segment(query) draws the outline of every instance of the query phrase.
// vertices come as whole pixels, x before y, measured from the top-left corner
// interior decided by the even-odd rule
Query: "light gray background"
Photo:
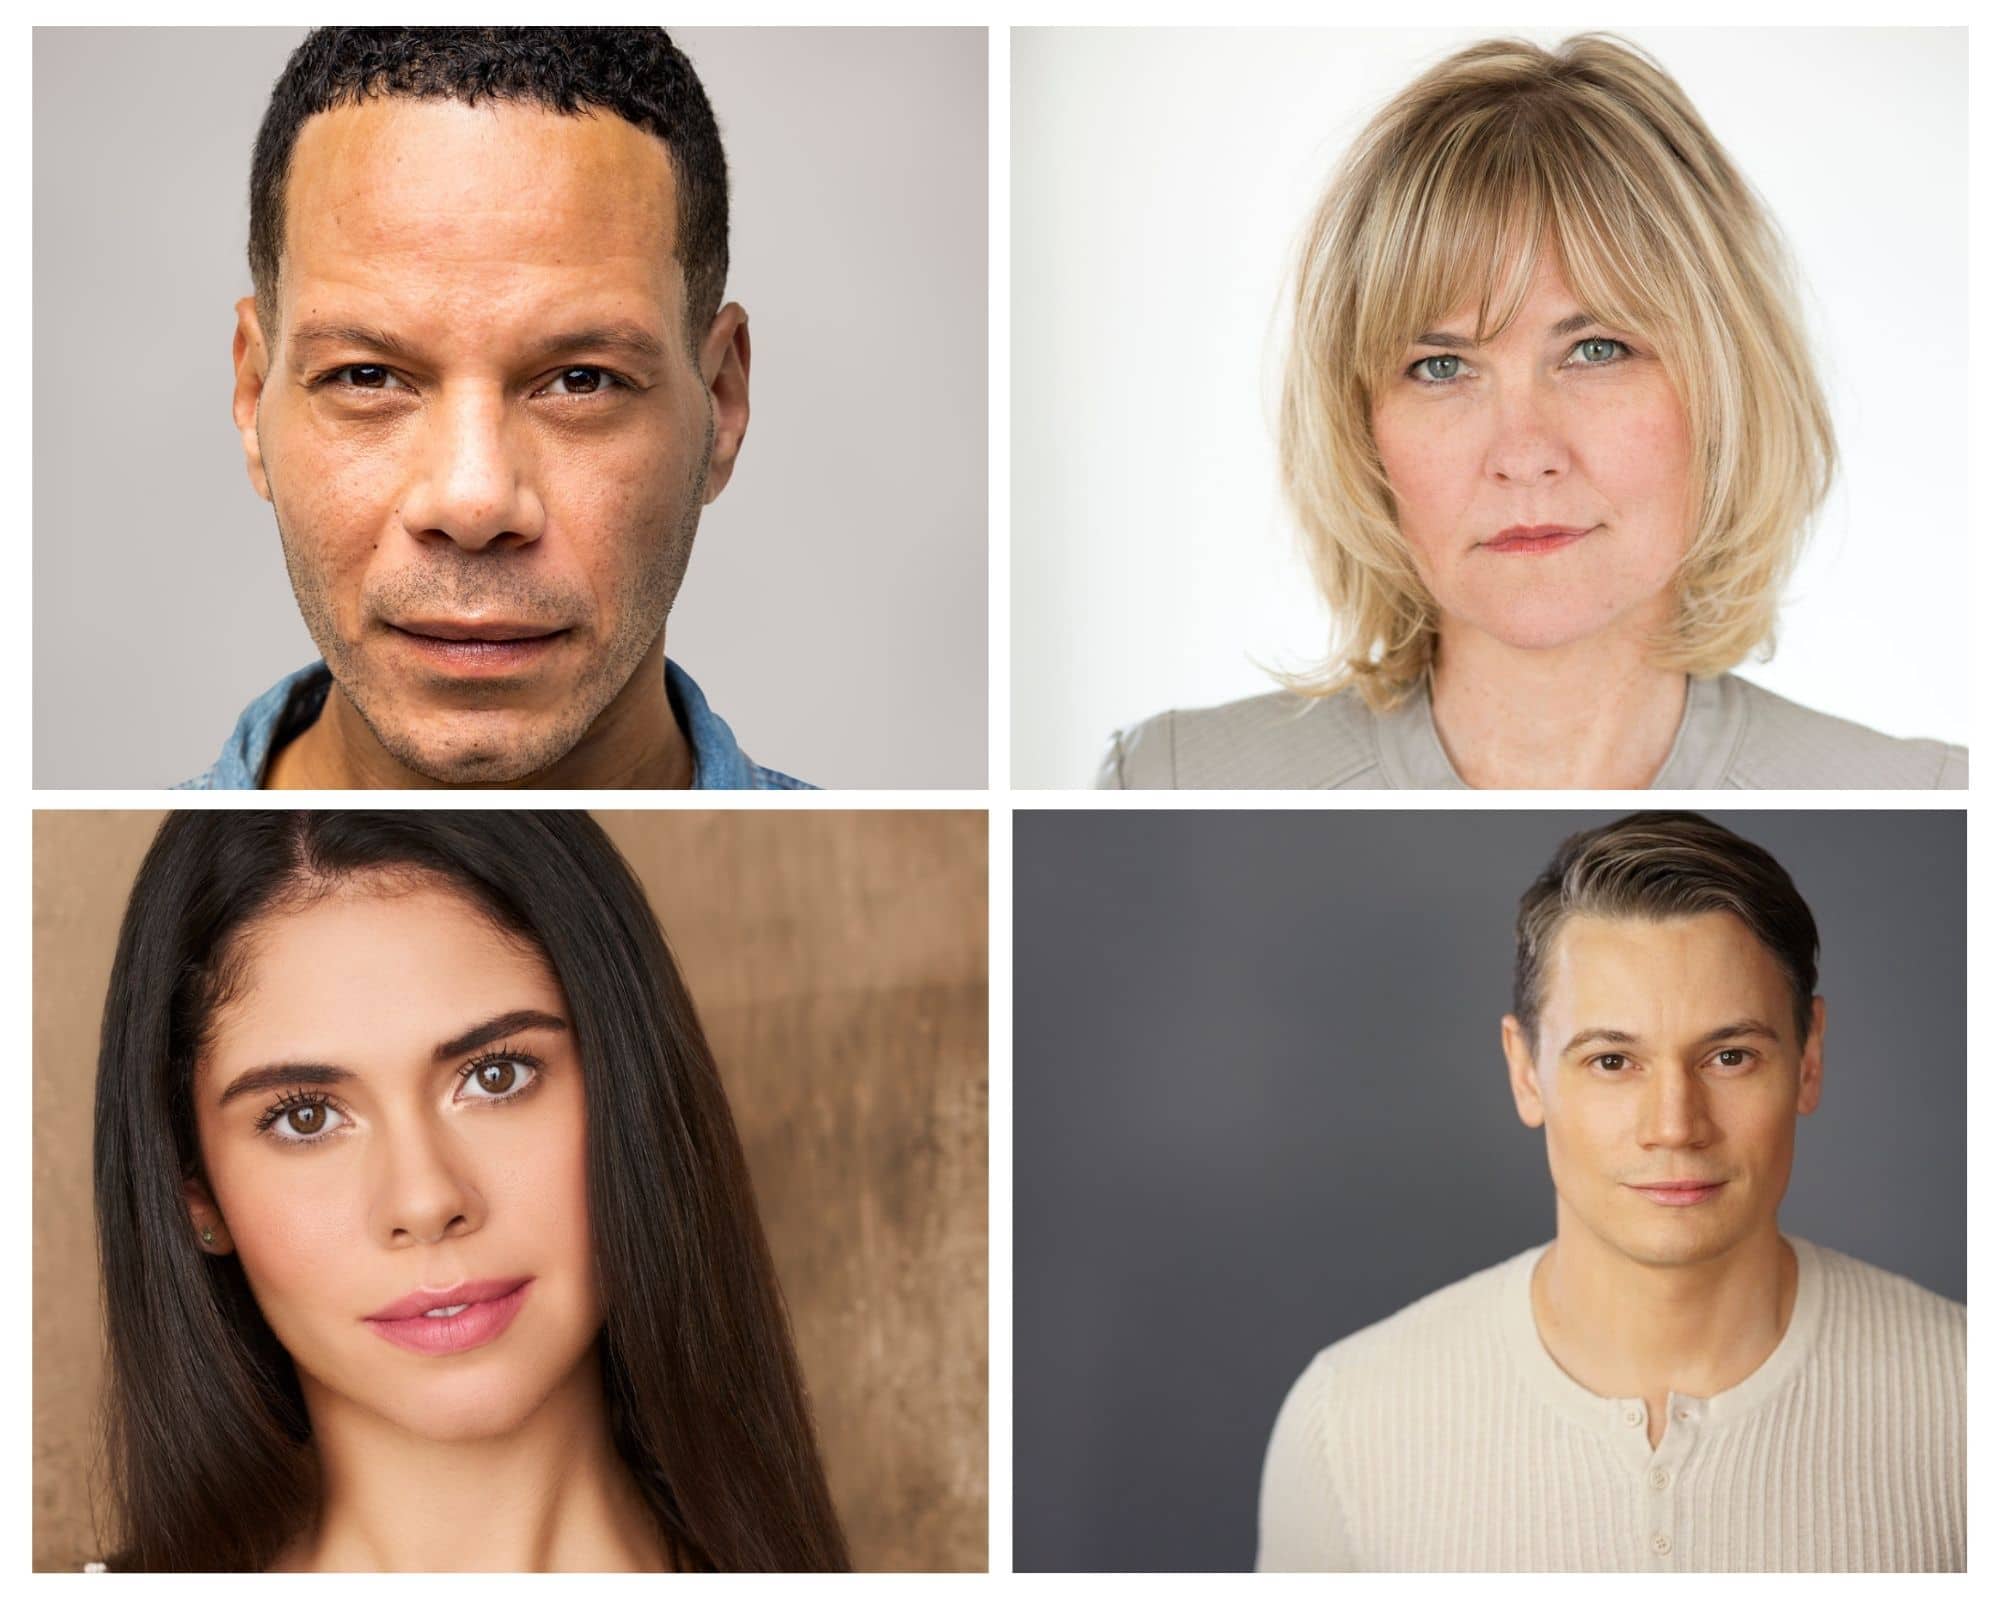
[[[986,781],[987,114],[985,30],[759,29],[672,29],[700,73],[720,122],[732,173],[732,274],[726,292],[750,310],[753,426],[735,479],[704,516],[690,571],[669,625],[669,653],[689,669],[753,758],[827,787],[983,787]],[[251,490],[231,417],[233,301],[251,291],[245,252],[251,148],[273,84],[303,29],[36,29],[34,44],[35,783],[39,788],[160,787],[203,771],[249,700],[316,655],[286,580],[272,509]]]
[[[1623,812],[1018,812],[1015,817],[1014,1550],[1016,1570],[1225,1570],[1251,1565],[1262,1454],[1283,1396],[1316,1351],[1451,1282],[1554,1236],[1554,1214],[1542,1135],[1517,1121],[1497,1037],[1509,999],[1516,901],[1565,835]],[[1964,1300],[1966,1259],[1965,819],[1956,811],[1712,813],[1779,857],[1817,916],[1829,1015],[1823,1104],[1803,1124],[1782,1226]]]
[[[1012,770],[1016,788],[1088,786],[1112,729],[1171,707],[1202,706],[1275,689],[1267,669],[1323,660],[1327,617],[1302,561],[1279,489],[1273,423],[1286,334],[1289,256],[1333,168],[1376,108],[1457,47],[1502,34],[1553,45],[1580,28],[1499,24],[1417,29],[1016,28],[1012,34]],[[1773,212],[1800,265],[1807,327],[1843,454],[1841,473],[1788,595],[1775,657],[1743,675],[1801,703],[1897,735],[1971,739],[1968,461],[1968,314],[1967,35],[1963,28],[1640,28],[1617,30],[1661,60]]]

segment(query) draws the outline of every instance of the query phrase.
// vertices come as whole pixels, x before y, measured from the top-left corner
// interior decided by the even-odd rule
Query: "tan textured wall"
[[[980,1570],[986,1563],[986,815],[982,812],[654,812],[601,813],[599,818],[645,882],[691,987],[729,1088],[790,1306],[833,1486],[860,1568]],[[100,1343],[88,1170],[90,1103],[98,1024],[122,905],[159,813],[40,813],[35,817],[34,1566],[71,1570],[94,1549],[87,1488]]]

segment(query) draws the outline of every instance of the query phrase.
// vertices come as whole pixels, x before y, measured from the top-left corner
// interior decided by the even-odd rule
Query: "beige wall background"
[[[983,1570],[987,1553],[986,820],[985,813],[695,812],[600,812],[599,819],[642,878],[688,980],[727,1083],[790,1308],[833,1489],[861,1569]],[[36,1570],[72,1570],[98,1553],[90,1508],[101,1339],[89,1182],[91,1099],[99,1022],[123,903],[161,813],[37,812],[34,833],[33,1559]]]

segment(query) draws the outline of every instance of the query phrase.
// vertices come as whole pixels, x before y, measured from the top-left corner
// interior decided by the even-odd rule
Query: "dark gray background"
[[[1508,1007],[1515,903],[1564,835],[1623,812],[1090,812],[1018,812],[1015,823],[1014,1548],[1016,1570],[1229,1570],[1251,1565],[1261,1456],[1283,1395],[1316,1351],[1448,1283],[1554,1236],[1554,1211],[1541,1134],[1518,1123],[1506,1083],[1497,1025]],[[1783,1227],[1965,1299],[1965,832],[1963,812],[1713,812],[1784,863],[1818,918],[1829,1015],[1823,1104],[1802,1126]]]

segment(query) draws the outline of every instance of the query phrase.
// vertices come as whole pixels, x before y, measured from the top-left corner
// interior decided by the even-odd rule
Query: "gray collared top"
[[[245,708],[216,762],[201,776],[176,787],[187,789],[261,789],[272,755],[317,718],[333,681],[324,662],[315,662],[284,678]],[[695,681],[670,659],[665,664],[665,681],[670,703],[691,748],[694,765],[693,789],[805,790],[815,786],[754,763],[743,753],[727,723],[711,709]]]
[[[1374,714],[1352,690],[1312,700],[1283,692],[1200,710],[1167,712],[1115,734],[1096,780],[1099,788],[1266,789],[1464,789],[1435,729],[1428,692],[1412,695],[1389,714]],[[1682,721],[1669,754],[1650,786],[1654,789],[1964,789],[1968,770],[1965,748],[1934,740],[1895,738],[1796,704],[1730,673],[1716,678],[1690,680]]]

